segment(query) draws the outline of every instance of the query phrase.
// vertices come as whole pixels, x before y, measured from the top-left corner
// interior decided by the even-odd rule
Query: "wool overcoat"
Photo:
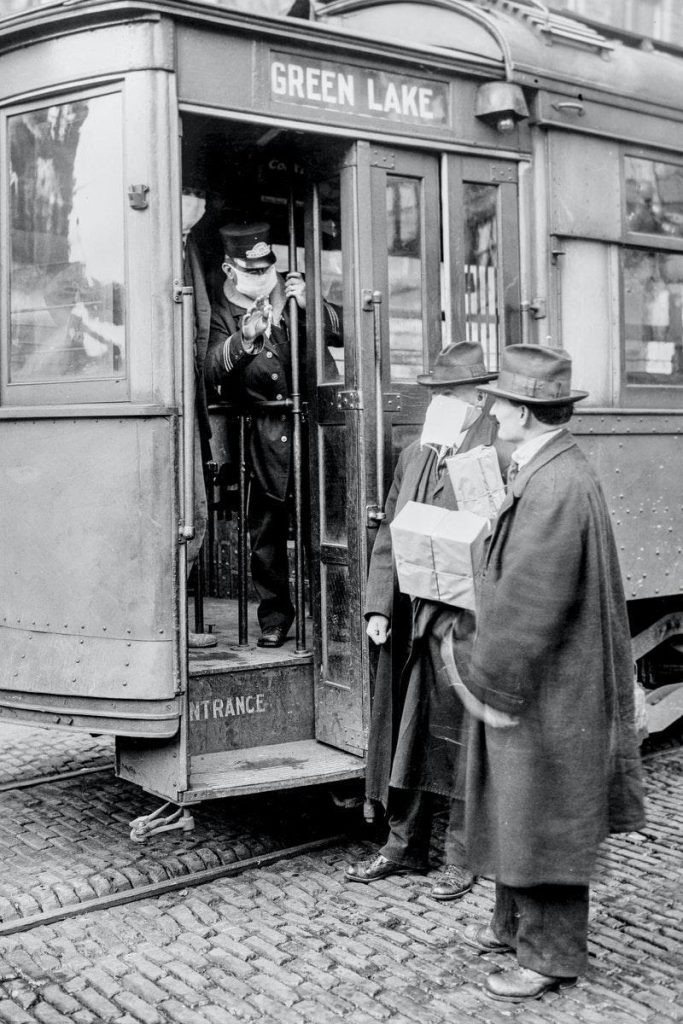
[[[444,715],[445,693],[435,691],[429,665],[422,656],[428,643],[428,624],[433,618],[434,609],[421,609],[421,603],[400,592],[393,558],[389,525],[409,500],[456,509],[455,497],[447,473],[440,484],[435,483],[434,469],[437,457],[434,449],[415,441],[401,452],[385,505],[386,518],[380,525],[371,556],[365,604],[365,615],[382,614],[390,620],[391,636],[379,651],[374,682],[366,771],[366,797],[387,807],[390,787],[416,789],[447,795],[451,793],[456,751],[452,743],[438,735],[433,718]],[[487,400],[483,414],[470,428],[458,450],[462,452],[482,444],[491,444],[495,440],[497,425],[488,413],[492,400]],[[474,618],[470,611],[452,609],[458,620],[455,635],[464,641],[474,633]]]
[[[588,885],[600,842],[611,832],[639,829],[644,823],[640,762],[634,727],[634,670],[621,574],[608,510],[599,481],[568,430],[564,430],[549,441],[518,474],[502,506],[483,567],[477,597],[477,628],[468,672],[462,673],[464,683],[479,701],[519,717],[518,725],[500,730],[478,722],[470,731],[466,809],[470,868],[513,888],[548,884]]]

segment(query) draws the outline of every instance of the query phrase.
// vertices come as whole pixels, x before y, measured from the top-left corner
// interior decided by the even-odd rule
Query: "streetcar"
[[[0,569],[0,719],[116,736],[116,773],[183,811],[205,799],[306,785],[339,785],[363,777],[373,668],[361,614],[368,561],[398,452],[418,434],[428,399],[416,380],[450,341],[477,340],[494,371],[503,346],[523,342],[564,347],[574,359],[574,386],[589,392],[571,426],[602,478],[619,547],[638,671],[647,691],[650,731],[665,729],[683,713],[683,465],[683,52],[550,11],[536,0],[251,0],[70,0],[41,3],[24,0],[0,20],[0,253],[0,520],[4,540]],[[220,274],[220,224],[254,208],[269,225],[278,266],[306,274],[306,341],[297,357],[301,401],[283,411],[283,431],[298,431],[300,494],[291,529],[292,586],[297,598],[296,635],[277,651],[257,648],[244,530],[244,416],[212,395],[213,450],[205,468],[211,517],[201,559],[187,582],[187,545],[193,534],[195,376],[190,290],[183,281],[180,194],[189,182],[206,193],[206,215],[196,230],[208,281]],[[343,311],[343,345],[326,347],[321,324],[323,301]],[[188,628],[216,634],[215,648],[188,651]]]

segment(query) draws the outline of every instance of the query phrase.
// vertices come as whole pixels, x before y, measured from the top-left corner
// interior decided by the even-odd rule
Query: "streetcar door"
[[[367,737],[373,653],[368,647],[363,611],[367,565],[399,452],[419,435],[430,394],[417,380],[447,344],[465,339],[481,343],[488,366],[495,371],[501,346],[520,341],[519,252],[517,213],[517,169],[513,162],[391,149],[362,141],[352,145],[338,168],[314,185],[307,216],[307,271],[316,282],[315,363],[309,375],[312,496],[318,505],[313,510],[312,567],[315,594],[316,738],[348,750],[363,750]],[[321,296],[343,304],[344,351],[329,353],[321,334]]]
[[[0,145],[7,156],[2,184],[2,219],[8,234],[3,270],[2,365],[0,423],[0,523],[6,541],[0,561],[0,588],[3,610],[0,619],[0,717],[129,735],[172,736],[178,728],[180,691],[176,469],[179,458],[177,409],[174,400],[174,373],[180,317],[173,301],[169,214],[178,193],[158,168],[170,165],[172,140],[165,153],[142,141],[169,137],[166,73],[139,72],[117,83],[59,97],[54,95],[2,112]]]
[[[311,473],[313,509],[311,565],[315,597],[316,733],[317,739],[349,751],[364,752],[369,715],[370,661],[363,611],[368,553],[374,539],[392,463],[392,445],[401,447],[404,430],[414,431],[423,414],[426,397],[414,378],[441,348],[438,158],[408,153],[389,157],[380,149],[359,141],[350,148],[340,165],[313,185],[307,212],[307,275],[315,282],[316,308],[309,316],[315,338],[315,361],[309,369]],[[322,300],[342,307],[344,348],[336,350],[324,344]]]

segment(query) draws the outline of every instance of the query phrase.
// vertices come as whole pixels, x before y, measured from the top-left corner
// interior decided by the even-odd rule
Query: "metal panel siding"
[[[633,144],[645,144],[679,152],[683,147],[683,123],[679,120],[673,120],[679,109],[678,105],[670,111],[672,120],[612,104],[607,96],[604,103],[584,100],[579,86],[567,93],[539,92],[534,107],[534,115],[539,124],[555,126],[576,133],[584,145],[586,135],[597,135],[620,140]],[[562,107],[558,105],[568,103],[576,106]],[[666,111],[659,110],[659,116]]]
[[[25,47],[2,54],[3,75],[0,79],[0,102],[29,92],[33,93],[55,86],[73,85],[96,78],[112,77],[129,71],[156,68],[172,72],[174,66],[171,22],[155,21],[134,21],[124,24],[78,32],[34,43],[29,50]]]
[[[612,519],[621,565],[627,600],[680,595],[683,589],[683,416],[623,415],[579,416],[571,425],[582,449],[599,474]]]
[[[173,446],[171,419],[146,420],[42,420],[5,423],[0,454],[0,477],[4,482],[0,526],[7,541],[0,564],[0,626],[4,635],[1,659],[3,685],[11,689],[147,699],[164,698],[174,693],[173,644],[175,633]]]
[[[615,142],[590,138],[571,132],[550,132],[549,137],[551,196],[551,233],[585,238],[620,239],[622,230],[619,148]]]

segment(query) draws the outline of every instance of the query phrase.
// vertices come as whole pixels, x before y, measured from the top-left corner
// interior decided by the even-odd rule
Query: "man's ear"
[[[522,426],[525,427],[530,424],[530,418],[532,414],[530,408],[525,405],[520,405],[520,421]]]

